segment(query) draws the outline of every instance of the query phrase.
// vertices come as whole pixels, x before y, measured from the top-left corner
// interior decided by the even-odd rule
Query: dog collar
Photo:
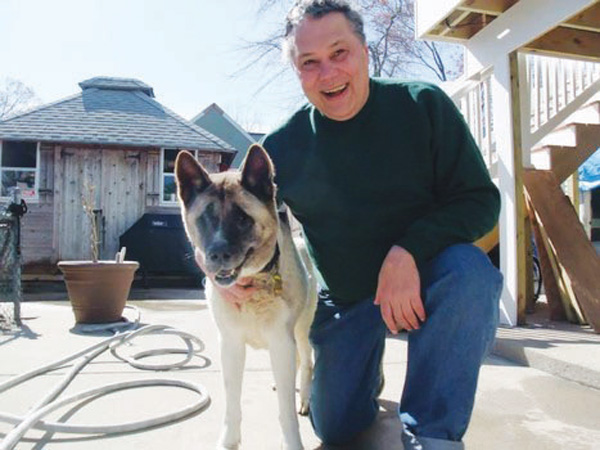
[[[272,288],[273,294],[277,295],[281,295],[283,291],[283,285],[281,276],[279,272],[279,266],[278,264],[280,253],[279,247],[277,243],[275,249],[275,250],[272,258],[259,273],[271,274],[271,278]]]
[[[261,273],[267,273],[271,271],[276,265],[277,264],[280,253],[278,244],[276,244],[275,250],[273,256],[270,261],[266,264],[260,272]]]

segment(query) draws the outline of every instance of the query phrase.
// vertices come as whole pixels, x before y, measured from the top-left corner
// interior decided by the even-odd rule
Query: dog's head
[[[274,173],[273,164],[264,149],[258,145],[253,145],[249,150],[239,172],[227,172],[209,175],[190,153],[183,151],[178,154],[175,166],[176,181],[185,229],[205,270],[221,286],[231,286],[238,278],[252,275],[262,270],[272,258],[275,250],[278,226],[275,197]]]

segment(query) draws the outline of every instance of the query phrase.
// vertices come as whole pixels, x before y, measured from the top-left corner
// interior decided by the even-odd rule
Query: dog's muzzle
[[[207,270],[211,271],[214,275],[214,281],[221,286],[226,287],[231,286],[237,279],[243,267],[254,251],[253,248],[249,248],[241,262],[238,266],[233,268],[223,267],[232,261],[229,255],[221,256],[223,255],[214,256],[214,253],[207,253],[206,260]],[[215,264],[219,270],[213,271],[211,270]]]

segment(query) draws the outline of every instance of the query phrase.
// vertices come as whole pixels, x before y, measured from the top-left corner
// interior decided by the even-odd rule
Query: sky
[[[33,90],[42,103],[53,102],[80,92],[78,82],[98,76],[137,78],[153,87],[156,100],[186,119],[192,118],[212,103],[216,103],[241,125],[251,131],[267,132],[288,116],[303,100],[300,88],[290,69],[282,79],[261,89],[273,72],[287,65],[277,58],[266,68],[257,68],[235,75],[251,58],[250,53],[242,49],[246,41],[260,38],[283,23],[285,9],[275,10],[265,16],[257,16],[260,0],[0,0],[0,80],[7,77],[21,81]]]

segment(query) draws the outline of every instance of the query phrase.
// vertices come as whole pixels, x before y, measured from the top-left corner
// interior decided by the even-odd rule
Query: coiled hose
[[[0,412],[0,421],[15,424],[15,428],[9,432],[0,444],[0,450],[12,450],[29,429],[33,428],[56,432],[86,434],[108,434],[138,431],[180,419],[202,410],[210,404],[210,398],[206,389],[200,384],[180,380],[166,379],[144,379],[115,383],[80,392],[62,399],[57,399],[80,371],[95,358],[109,349],[115,357],[138,369],[164,371],[182,367],[205,348],[203,342],[192,334],[163,325],[148,325],[133,330],[118,332],[114,336],[55,362],[14,377],[0,384],[0,393],[33,378],[64,366],[79,358],[59,384],[23,416]],[[159,385],[188,389],[198,394],[197,401],[180,410],[154,418],[113,425],[71,424],[44,421],[43,417],[67,404],[125,389]],[[187,350],[172,348],[162,348],[144,351],[131,356],[121,355],[118,349],[141,335],[165,335],[173,335],[181,338],[187,346]],[[186,356],[180,361],[168,364],[151,364],[143,363],[139,360],[146,357],[184,352]],[[133,326],[139,326],[139,314]],[[131,328],[133,323],[124,323]],[[120,324],[110,324],[116,327]]]

